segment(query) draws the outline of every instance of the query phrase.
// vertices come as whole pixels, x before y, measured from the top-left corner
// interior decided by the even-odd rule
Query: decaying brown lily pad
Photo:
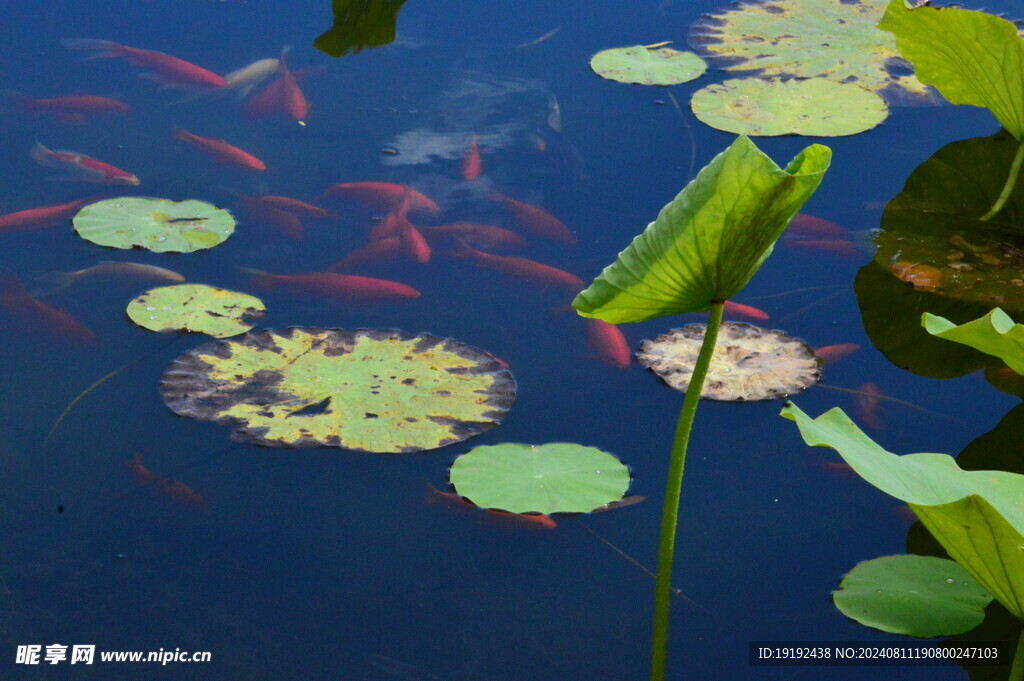
[[[180,356],[165,372],[161,390],[165,403],[177,414],[234,426],[233,439],[269,446],[293,447],[334,446],[360,451],[391,453],[430,450],[467,439],[497,425],[515,400],[515,381],[491,354],[453,340],[392,330],[293,328],[283,331],[252,331],[234,340],[209,343]]]
[[[719,334],[702,394],[703,398],[727,401],[748,401],[765,400],[798,392],[821,380],[820,361],[806,343],[777,330],[770,330],[740,322],[723,322]],[[644,340],[636,356],[641,364],[651,369],[672,387],[683,392],[687,389],[706,329],[706,324],[693,324],[672,330],[652,340]]]

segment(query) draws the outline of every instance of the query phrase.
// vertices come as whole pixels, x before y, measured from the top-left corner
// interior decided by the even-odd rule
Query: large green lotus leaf
[[[333,26],[314,40],[314,47],[332,57],[340,57],[350,52],[357,53],[367,47],[378,47],[392,43],[395,39],[397,18],[405,0],[332,0]]]
[[[880,490],[906,502],[948,553],[1006,608],[1024,620],[1024,549],[1024,475],[1001,471],[964,471],[949,455],[933,453],[910,454],[898,456],[886,451],[868,437],[839,409],[834,408],[813,420],[791,402],[782,410],[782,416],[796,422],[807,445],[833,447],[861,477]]]
[[[450,468],[450,481],[459,494],[481,507],[518,513],[538,512],[543,514],[577,512],[587,513],[623,498],[630,482],[630,471],[614,456],[595,448],[571,443],[555,443],[532,445],[507,443],[499,445],[478,447],[456,459]]]
[[[710,126],[723,131],[756,136],[773,136],[793,134],[825,137],[851,135],[871,129],[888,117],[888,106],[879,94],[853,83],[842,83],[821,78],[783,80],[779,79],[741,78],[710,85],[696,92],[691,99],[691,108],[698,119]]]
[[[836,81],[857,83],[884,96],[891,103],[931,103],[937,99],[931,91],[911,74],[900,73],[901,60],[892,35],[876,27],[884,12],[889,0],[749,0],[736,3],[724,11],[705,16],[693,24],[690,35],[691,41],[708,59],[726,64],[725,71],[755,71],[764,76],[793,77],[825,77]]]
[[[640,45],[629,47],[608,49],[597,53],[591,58],[590,66],[598,75],[618,82],[666,86],[688,82],[696,79],[706,71],[706,62],[694,53],[677,51],[669,48],[652,49]]]
[[[269,446],[334,446],[361,451],[391,453],[430,450],[466,439],[497,425],[515,400],[515,384],[510,373],[486,352],[455,341],[426,334],[413,335],[394,330],[355,330],[292,328],[285,331],[251,331],[237,340],[212,342],[181,355],[165,372],[161,390],[165,403],[177,414],[235,426],[232,438]]]
[[[833,593],[834,604],[842,613],[862,624],[891,633],[926,638],[959,634],[971,630],[983,621],[985,607],[994,599],[955,561],[935,557],[903,554],[877,558],[859,563],[842,579],[839,590]]]
[[[922,6],[909,9],[903,0],[892,0],[877,28],[894,33],[898,50],[903,57],[913,63],[917,76],[922,82],[934,86],[953,104],[965,104],[988,108],[1005,128],[1016,138],[1024,140],[1024,43],[1013,23],[987,13],[963,9]]]
[[[820,183],[830,163],[831,149],[821,145],[809,145],[782,170],[745,136],[738,137],[726,151],[717,155],[659,214],[597,279],[574,299],[573,306],[583,317],[595,317],[610,323],[639,322],[660,316],[708,310],[713,301],[726,301],[741,290],[771,252],[775,241]]]
[[[142,248],[157,252],[191,252],[210,248],[223,242],[233,233],[236,222],[229,212],[202,201],[192,200],[177,202],[166,199],[139,197],[123,197],[96,202],[82,208],[73,219],[74,229],[85,239],[99,245],[123,249]]]
[[[922,326],[932,335],[971,347],[987,354],[999,357],[1012,369],[1019,374],[1024,374],[1024,325],[1017,324],[1004,312],[1000,308],[996,308],[984,316],[959,326],[945,318],[928,313],[922,314]]]
[[[255,321],[263,316],[265,307],[261,300],[251,295],[200,284],[182,284],[152,289],[138,296],[128,304],[126,311],[132,321],[146,329],[159,332],[185,331],[204,333],[220,339],[243,333],[251,329]]]

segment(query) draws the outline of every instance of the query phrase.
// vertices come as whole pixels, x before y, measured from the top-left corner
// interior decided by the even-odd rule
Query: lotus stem
[[[1010,196],[1016,184],[1021,166],[1024,161],[1024,141],[1019,144],[1010,169],[1009,176],[997,200],[986,214],[979,218],[982,221],[988,221],[1002,210]]]
[[[702,345],[685,396],[678,421],[673,442],[662,515],[655,593],[655,606],[652,645],[652,658],[651,681],[664,681],[666,673],[668,631],[673,562],[681,488],[688,442],[705,379],[713,353],[723,316],[724,302],[713,302]]]
[[[1007,681],[1020,681],[1024,680],[1024,628],[1022,628],[1018,641],[1009,676]]]

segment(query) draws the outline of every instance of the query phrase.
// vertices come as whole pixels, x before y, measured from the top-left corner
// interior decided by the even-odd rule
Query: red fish
[[[75,201],[59,204],[28,209],[0,216],[0,233],[29,231],[48,228],[64,224],[74,216],[80,208],[97,200],[102,197],[95,196]]]
[[[402,249],[400,240],[397,235],[373,241],[352,252],[329,267],[328,272],[343,272],[362,264],[375,261],[389,259],[398,255]]]
[[[861,255],[852,241],[846,240],[819,240],[791,239],[783,238],[782,243],[788,247],[809,249],[828,253],[842,257],[852,259],[860,259]]]
[[[410,207],[410,199],[407,191],[400,204],[392,214],[394,218],[395,232],[399,239],[402,251],[418,262],[425,263],[429,261],[431,254],[431,249],[418,229],[406,218]]]
[[[339,196],[359,201],[375,209],[392,211],[400,205],[404,197],[408,194],[409,204],[409,210],[413,212],[423,212],[435,214],[440,212],[440,207],[434,201],[412,188],[405,185],[381,182],[355,182],[335,184],[328,188],[320,198]]]
[[[462,164],[461,172],[464,179],[471,181],[478,179],[482,172],[482,164],[477,142],[476,134],[474,133]]]
[[[877,385],[871,382],[867,382],[856,389],[859,394],[855,394],[853,397],[854,406],[859,420],[874,430],[882,430],[884,426],[878,417],[876,412],[879,405],[884,394]]]
[[[565,271],[524,258],[516,256],[503,256],[486,253],[472,248],[460,240],[456,240],[457,246],[453,254],[455,257],[475,259],[478,265],[499,271],[515,277],[553,286],[567,286],[579,290],[584,286],[584,282],[577,276]]]
[[[290,212],[279,209],[271,205],[262,203],[257,200],[250,204],[246,202],[246,212],[256,221],[270,226],[289,237],[297,240],[302,238],[304,229],[300,218]]]
[[[77,95],[43,99],[33,99],[14,91],[6,90],[0,92],[0,96],[5,97],[9,105],[25,111],[37,112],[52,116],[63,122],[83,122],[86,116],[110,113],[125,113],[130,110],[130,106],[118,100],[94,95]]]
[[[518,225],[525,231],[532,235],[572,245],[576,244],[576,238],[566,225],[542,208],[512,199],[497,192],[489,192],[488,198],[504,205],[507,210],[515,217]]]
[[[617,368],[629,368],[632,357],[628,343],[621,331],[617,326],[595,318],[585,318],[588,339],[590,347],[601,360]]]
[[[861,346],[857,344],[846,343],[844,344],[838,344],[822,347],[814,350],[815,354],[822,359],[825,365],[832,364],[859,351]]]
[[[309,104],[299,86],[295,75],[287,67],[285,63],[286,49],[281,55],[276,68],[277,79],[251,98],[246,107],[246,115],[251,118],[268,114],[277,111],[285,113],[304,126],[309,110]]]
[[[67,174],[56,179],[137,186],[141,183],[136,176],[109,164],[97,160],[77,152],[62,150],[50,150],[37,141],[30,153],[31,158],[41,165],[64,170]]]
[[[207,508],[206,500],[196,491],[179,481],[153,473],[145,467],[140,454],[136,452],[131,460],[125,463],[128,469],[139,484],[143,486],[152,485],[160,494],[184,507],[199,510]]]
[[[266,170],[267,166],[263,161],[248,153],[222,140],[198,136],[181,129],[175,128],[172,134],[176,140],[185,142],[225,164],[245,169],[262,172]]]
[[[831,239],[848,240],[852,239],[852,233],[847,229],[827,220],[801,213],[794,216],[786,230],[786,234],[821,239]]]
[[[168,86],[183,86],[207,89],[225,88],[226,82],[224,78],[212,72],[183,60],[161,52],[138,49],[109,41],[92,39],[66,39],[61,41],[66,49],[91,51],[95,53],[88,58],[125,58],[135,67],[147,69],[146,77]]]
[[[725,301],[724,306],[724,314],[732,316],[739,316],[761,321],[765,321],[769,319],[769,314],[757,308],[729,301]]]
[[[85,343],[95,340],[95,334],[80,321],[65,311],[31,297],[14,274],[0,274],[0,307],[9,315],[18,317],[21,322],[36,331],[76,342]]]
[[[386,300],[411,299],[420,297],[420,292],[405,284],[387,280],[328,272],[303,273],[291,275],[275,274],[242,268],[246,272],[254,276],[253,285],[262,288],[280,286],[298,293],[311,294],[353,302],[372,302]]]
[[[524,247],[526,242],[521,235],[506,229],[490,225],[466,222],[459,222],[435,227],[420,227],[421,232],[429,239],[432,235],[458,237],[473,247],[491,250],[512,250]]]
[[[428,484],[428,489],[425,499],[426,503],[439,505],[458,510],[484,510],[487,515],[484,516],[511,526],[541,530],[552,530],[558,525],[550,516],[542,514],[530,514],[514,513],[492,509],[482,509],[463,497],[453,493],[443,492]]]

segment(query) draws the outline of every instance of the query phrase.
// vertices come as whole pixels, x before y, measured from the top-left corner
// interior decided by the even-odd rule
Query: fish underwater
[[[632,353],[622,331],[615,325],[596,318],[585,318],[588,341],[591,349],[600,360],[614,367],[624,369],[630,366],[632,359]]]
[[[495,270],[517,278],[542,284],[556,286],[566,286],[578,290],[584,288],[584,282],[577,276],[560,269],[518,256],[506,256],[491,254],[474,249],[461,240],[456,239],[457,246],[452,255],[458,258],[466,258],[475,260],[478,266]]]
[[[420,292],[408,285],[392,281],[367,277],[329,272],[318,272],[287,275],[283,274],[275,274],[247,268],[239,268],[244,272],[253,276],[252,283],[254,287],[266,289],[280,287],[296,293],[315,295],[352,302],[370,302],[388,300],[414,299],[420,297]]]
[[[479,178],[482,173],[482,164],[478,146],[476,134],[474,132],[462,164],[461,171],[462,177],[468,181],[474,181]]]
[[[28,209],[0,216],[0,233],[5,233],[30,231],[58,226],[66,223],[84,206],[99,200],[103,195],[85,198],[62,204],[57,204]]]
[[[226,89],[236,92],[239,98],[246,97],[258,86],[277,71],[279,58],[266,58],[258,60],[232,72],[224,77]]]
[[[374,209],[390,211],[396,209],[408,194],[410,212],[423,212],[433,214],[440,213],[440,206],[427,196],[406,185],[382,182],[366,181],[364,182],[340,183],[330,186],[318,200],[338,196],[360,202]]]
[[[179,128],[175,128],[172,133],[174,139],[187,143],[226,165],[259,172],[265,171],[267,167],[264,162],[251,154],[222,140],[202,137],[188,132]]]
[[[44,166],[63,170],[67,174],[51,179],[136,186],[140,185],[140,180],[134,175],[112,165],[99,161],[79,152],[63,150],[50,150],[37,141],[30,152],[31,158],[39,164]]]
[[[64,123],[83,123],[88,116],[107,114],[124,114],[131,110],[130,105],[115,99],[87,94],[39,99],[33,99],[21,93],[11,90],[0,90],[0,95],[7,107],[17,110],[44,114]]]
[[[515,200],[497,192],[489,192],[486,198],[502,204],[515,218],[518,226],[525,232],[531,235],[571,245],[576,244],[576,237],[568,227],[554,216],[542,208],[523,202]]]
[[[542,514],[530,514],[514,513],[493,509],[482,509],[458,494],[440,491],[428,483],[428,488],[425,498],[427,504],[439,505],[456,510],[475,511],[482,512],[480,517],[508,527],[539,530],[554,530],[558,524],[550,516]]]
[[[205,498],[197,492],[180,481],[154,473],[145,466],[140,453],[136,452],[131,459],[124,464],[138,483],[142,486],[151,486],[158,494],[184,508],[195,510],[205,510],[207,506]]]
[[[68,49],[93,52],[87,59],[124,58],[135,67],[147,69],[142,75],[167,87],[188,87],[204,89],[219,89],[228,85],[224,78],[208,70],[173,56],[161,52],[139,49],[104,40],[75,38],[61,40],[63,46]]]
[[[81,322],[68,312],[38,300],[30,295],[17,277],[10,273],[0,273],[0,309],[5,312],[5,316],[17,318],[19,325],[32,332],[44,334],[60,340],[67,340],[78,343],[89,343],[95,340],[95,334]]]

